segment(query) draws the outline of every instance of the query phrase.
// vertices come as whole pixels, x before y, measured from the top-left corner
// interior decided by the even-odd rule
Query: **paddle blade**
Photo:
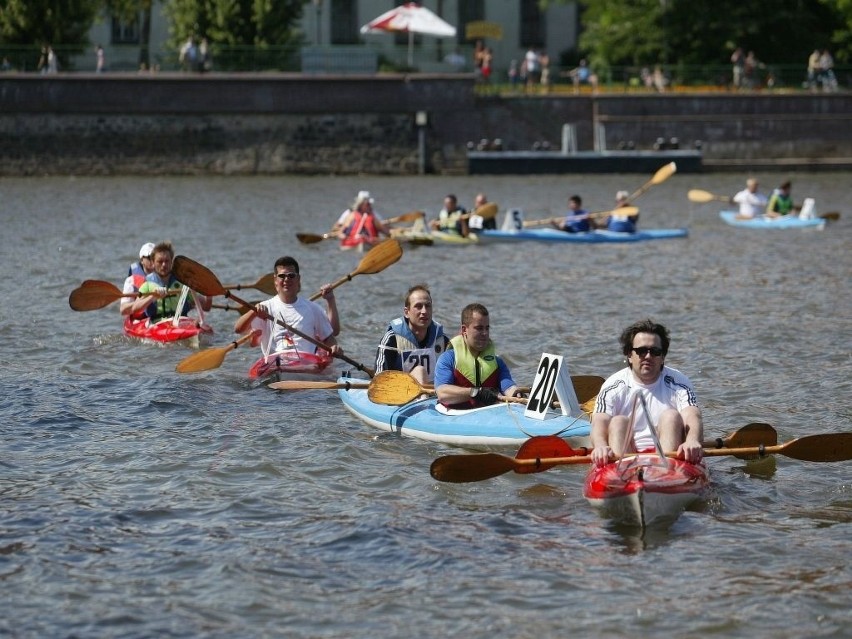
[[[571,379],[579,403],[582,404],[595,399],[604,381],[604,377],[592,375],[573,375]]]
[[[534,436],[523,443],[515,457],[516,460],[538,460],[548,458],[561,458],[588,454],[588,449],[575,450],[563,439],[555,435],[548,436]],[[523,474],[542,472],[553,468],[555,464],[547,464],[537,463],[533,465],[516,465],[514,469],[516,473]]]
[[[697,203],[707,203],[717,198],[710,192],[698,189],[692,189],[688,191],[687,197],[691,201]]]
[[[297,233],[296,236],[300,243],[307,244],[312,244],[321,242],[325,239],[327,239],[328,235],[321,235],[306,233]]]
[[[828,221],[835,221],[839,220],[840,216],[839,212],[833,211],[835,212],[829,212],[817,215],[819,218],[824,219]]]
[[[172,270],[178,281],[207,296],[225,295],[227,291],[221,284],[215,274],[204,266],[197,262],[185,256],[179,255],[174,258]]]
[[[498,205],[495,203],[487,203],[475,209],[474,214],[478,215],[484,219],[493,219],[497,215],[498,211]]]
[[[656,172],[651,181],[651,185],[657,185],[665,181],[675,173],[677,169],[675,161],[670,163],[662,167]]]
[[[221,366],[224,360],[226,355],[233,347],[229,347],[211,348],[197,352],[180,361],[177,365],[175,370],[179,373],[192,373],[215,369]]]
[[[484,453],[482,454],[466,454],[443,456],[433,461],[430,467],[430,475],[438,481],[454,483],[461,483],[481,481],[501,475],[514,469],[516,464],[512,458],[496,453]]]
[[[262,277],[255,283],[253,287],[249,287],[260,291],[268,295],[276,295],[277,293],[275,286],[275,277],[271,272]]]
[[[409,222],[413,222],[420,218],[425,218],[425,212],[421,211],[410,211],[412,212],[405,213],[395,217],[390,218],[384,221],[385,224],[405,223]]]
[[[87,280],[83,285],[73,290],[69,296],[69,304],[72,309],[76,311],[89,311],[103,308],[114,302],[122,297],[122,291],[112,284],[108,282],[93,280]]]
[[[381,371],[370,381],[368,392],[368,398],[375,403],[389,405],[402,405],[414,400],[422,393],[427,391],[419,385],[415,379],[410,375],[401,371]]]
[[[374,274],[380,272],[400,259],[403,253],[401,245],[397,239],[389,238],[377,244],[371,249],[367,253],[362,259],[353,275],[360,274]]]
[[[778,447],[786,456],[803,461],[826,462],[848,461],[852,458],[852,433],[837,433],[808,436],[793,440]]]
[[[770,424],[764,423],[750,423],[724,438],[718,438],[713,442],[707,445],[707,447],[714,446],[718,448],[735,448],[765,446],[773,446],[777,445],[777,432]]]
[[[434,240],[429,237],[420,237],[416,236],[408,237],[403,236],[396,238],[399,240],[413,246],[430,246],[434,245]]]

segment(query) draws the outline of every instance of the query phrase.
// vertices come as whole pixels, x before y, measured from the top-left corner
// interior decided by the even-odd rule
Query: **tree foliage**
[[[751,3],[740,0],[591,0],[580,0],[582,27],[579,42],[580,51],[597,68],[620,65],[652,65],[657,63],[699,65],[727,63],[733,50],[739,46],[755,52],[759,59],[776,64],[804,64],[813,48],[827,47],[835,51],[835,57],[841,61],[852,60],[852,0],[771,0],[767,2]],[[539,0],[543,8],[552,3],[564,3],[569,0]]]
[[[170,45],[177,50],[190,37],[207,39],[214,54],[218,54],[218,67],[251,68],[255,64],[265,68],[270,66],[285,67],[289,64],[289,59],[302,43],[302,36],[294,26],[301,17],[305,0],[166,0],[165,11],[170,20]]]
[[[42,45],[53,44],[62,67],[71,54],[78,53],[90,45],[88,33],[101,6],[101,0],[0,0],[0,42],[9,45],[32,45],[36,56]]]

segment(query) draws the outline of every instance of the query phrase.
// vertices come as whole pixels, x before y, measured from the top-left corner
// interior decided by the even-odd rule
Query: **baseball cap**
[[[155,249],[155,244],[149,242],[144,244],[140,249],[139,254],[139,258],[141,259],[145,257],[150,257]]]

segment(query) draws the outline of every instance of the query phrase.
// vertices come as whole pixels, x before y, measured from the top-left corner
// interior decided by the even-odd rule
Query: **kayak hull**
[[[709,486],[709,473],[704,463],[694,464],[671,458],[662,459],[654,454],[641,454],[624,458],[601,467],[593,467],[587,475],[584,485],[584,497],[604,517],[618,524],[643,528],[667,525],[675,521],[683,510],[702,498]]]
[[[821,218],[803,219],[793,215],[782,216],[777,218],[768,218],[764,216],[760,216],[749,219],[737,219],[738,212],[734,211],[721,211],[720,214],[721,219],[731,226],[754,229],[769,230],[783,230],[809,228],[820,230],[824,229],[827,220]]]
[[[538,228],[536,229],[510,230],[485,230],[478,233],[480,243],[488,243],[530,241],[564,243],[625,243],[667,239],[683,238],[688,236],[687,228],[657,229],[641,229],[634,233],[617,232],[600,229],[582,233],[569,233],[558,229],[548,228]]]
[[[323,372],[333,360],[330,354],[325,351],[315,354],[292,351],[286,351],[267,355],[258,359],[249,370],[249,379],[259,379],[283,373],[308,374],[318,374]]]
[[[519,446],[531,436],[559,434],[573,446],[589,446],[590,423],[585,419],[559,415],[540,420],[524,417],[525,405],[514,403],[500,403],[487,407],[463,411],[438,409],[436,397],[411,402],[403,406],[391,406],[370,402],[366,389],[340,389],[338,393],[346,409],[364,423],[380,430],[429,441],[458,446],[473,447]],[[339,383],[351,382],[351,378],[340,378]]]
[[[211,344],[213,339],[213,328],[206,324],[200,323],[197,319],[185,316],[180,318],[176,327],[172,318],[166,318],[150,325],[147,319],[137,320],[126,318],[124,324],[124,332],[127,336],[139,339],[145,342],[162,344],[177,343],[192,348],[199,348]]]

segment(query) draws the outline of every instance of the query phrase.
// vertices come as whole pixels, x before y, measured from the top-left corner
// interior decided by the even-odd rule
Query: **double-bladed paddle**
[[[422,385],[409,374],[401,371],[388,370],[378,373],[370,382],[368,392],[368,398],[375,403],[390,405],[403,405],[416,399],[423,394],[430,394],[435,392],[434,387]],[[604,380],[602,377],[589,375],[572,376],[572,380],[578,400],[582,404],[594,398],[597,394]],[[505,398],[509,401],[514,401],[521,398]]]
[[[270,319],[319,348],[330,352],[330,348],[325,344],[302,332],[278,318],[272,318],[260,308],[241,299],[228,290],[224,288],[214,273],[199,263],[187,257],[180,255],[175,257],[173,265],[173,271],[178,280],[208,296],[222,295],[230,298],[239,304],[249,307],[261,316]],[[372,377],[375,371],[341,353],[331,353],[334,357],[339,358]]]
[[[720,201],[724,203],[733,203],[733,198],[729,196],[719,195],[700,189],[690,189],[687,194],[689,200],[696,203],[707,203],[713,201]],[[836,211],[818,214],[817,217],[830,221],[837,221],[840,217],[840,213]]]
[[[288,380],[283,380],[268,384],[268,387],[277,390],[309,390],[316,389],[337,390],[364,389],[369,387],[370,382],[366,380],[355,380],[343,382]]]
[[[132,298],[141,296],[138,292],[127,294],[110,282],[99,280],[85,280],[80,286],[72,291],[69,297],[69,304],[74,311],[89,311],[103,308],[122,298]],[[238,284],[226,286],[223,288],[239,290],[245,288],[254,288],[270,295],[275,294],[273,274],[266,274],[252,284]],[[169,295],[179,294],[181,291],[170,291]]]
[[[520,452],[524,456],[512,457],[495,453],[451,455],[437,458],[430,467],[431,476],[440,481],[459,483],[481,481],[513,471],[520,473],[538,472],[560,465],[591,463],[592,459],[586,449],[574,450],[566,443],[562,446],[548,443],[557,450],[557,456],[549,457],[532,456],[538,452],[533,446],[525,452],[522,445]],[[753,455],[782,454],[797,460],[817,462],[832,462],[852,460],[852,433],[838,433],[807,436],[792,440],[780,445],[761,445],[735,448],[705,449],[704,456],[743,455]],[[675,456],[676,452],[668,452],[667,456]]]
[[[626,217],[636,215],[639,211],[638,207],[632,206],[628,206],[606,211],[590,213],[578,216],[571,216],[570,221],[577,221],[585,219],[594,219],[605,218],[611,216],[617,216]],[[565,215],[557,217],[525,221],[523,223],[523,228],[561,222],[566,219]]]
[[[98,280],[86,280],[77,288],[73,290],[69,296],[69,306],[76,311],[89,311],[103,308],[124,297],[131,298],[140,297],[140,293],[136,292],[127,294],[110,282]],[[180,290],[168,291],[168,295],[179,295]]]

